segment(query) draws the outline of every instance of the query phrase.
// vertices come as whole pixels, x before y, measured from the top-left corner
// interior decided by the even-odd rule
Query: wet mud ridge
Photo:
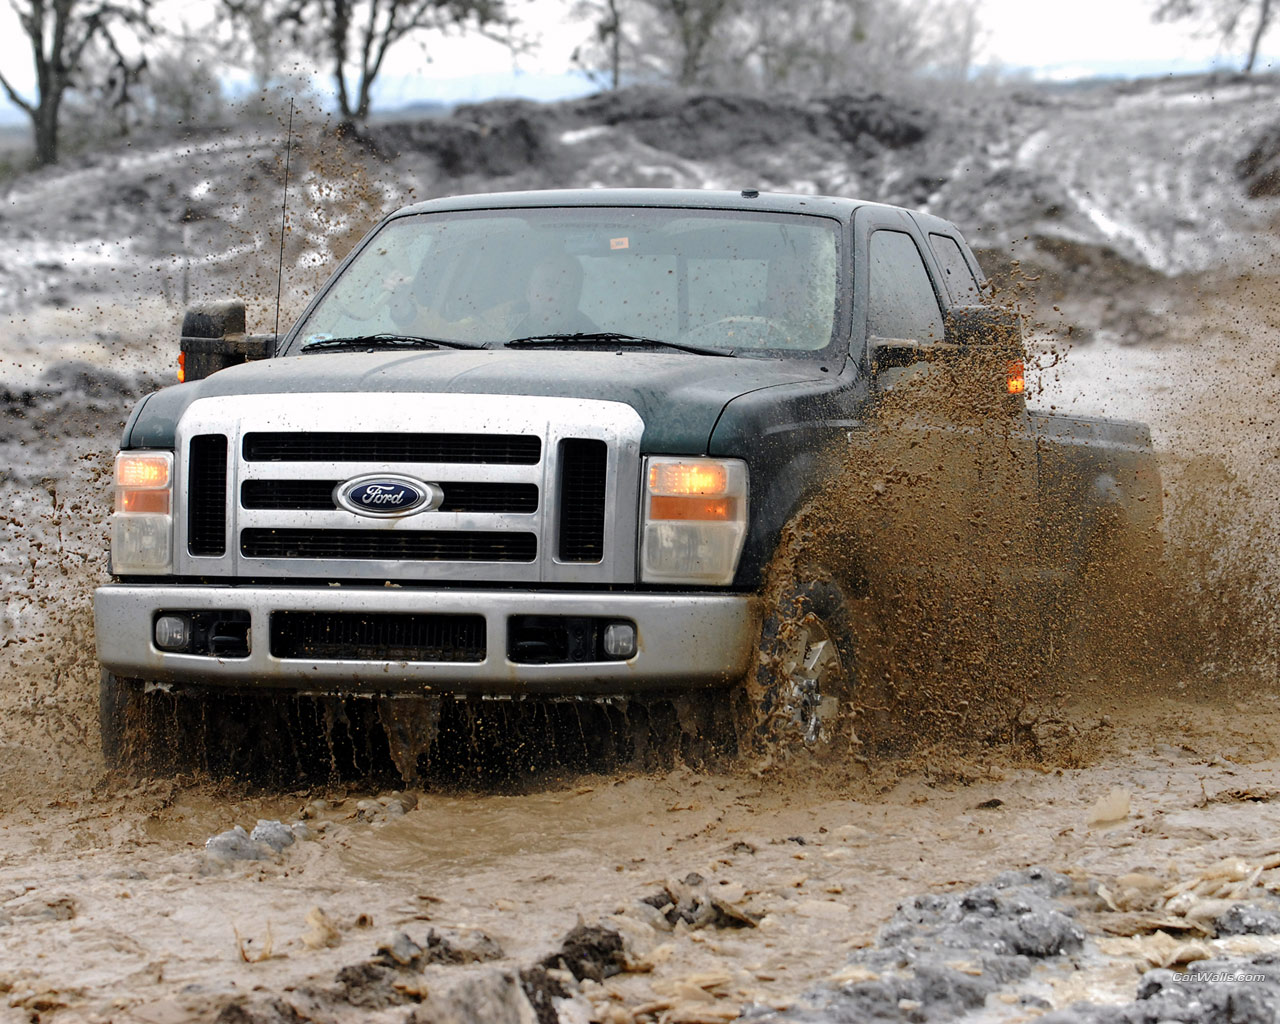
[[[872,948],[856,952],[837,981],[809,994],[798,1007],[778,1013],[747,1013],[744,1018],[773,1024],[851,1020],[876,1022],[954,1019],[985,1004],[989,996],[1029,977],[1034,963],[1081,951],[1086,937],[1067,906],[1056,899],[1073,887],[1070,878],[1051,872],[1035,869],[1001,875],[992,882],[961,893],[918,896],[900,908]],[[1026,995],[1014,997],[1020,1005],[1047,1007],[1043,999]]]
[[[1047,981],[1095,967],[1097,958],[1078,919],[1078,907],[1098,888],[1044,868],[1002,873],[990,882],[960,892],[921,894],[903,903],[872,944],[855,950],[842,970],[796,999],[737,1005],[716,1000],[715,988],[728,979],[693,974],[681,996],[627,1006],[603,986],[612,977],[655,970],[654,944],[626,911],[597,924],[578,923],[551,953],[521,967],[505,963],[502,946],[485,932],[428,929],[420,942],[403,931],[378,947],[372,958],[340,968],[330,982],[303,984],[277,994],[232,999],[217,1010],[216,1024],[281,1024],[330,1019],[347,1011],[386,1011],[379,1019],[425,1022],[484,1021],[488,1024],[563,1024],[655,1021],[664,1024],[738,1020],[767,1024],[920,1024],[924,1022],[1041,1020],[1048,1024],[1268,1024],[1280,1019],[1280,953],[1203,960],[1178,971],[1156,966],[1140,976],[1131,1002],[1101,1005],[1083,1000],[1053,1012]],[[756,919],[697,892],[705,880],[696,874],[641,901],[671,925],[713,929],[756,927]],[[1280,916],[1236,903],[1227,916],[1252,928],[1280,929]]]

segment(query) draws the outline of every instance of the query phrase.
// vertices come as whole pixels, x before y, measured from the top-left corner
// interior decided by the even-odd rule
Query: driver
[[[455,320],[443,318],[429,308],[417,305],[415,287],[398,288],[398,305],[393,307],[393,316],[401,326],[444,337],[479,342],[504,341],[529,336],[599,332],[599,327],[578,308],[583,286],[583,269],[579,260],[564,252],[555,252],[533,265],[529,272],[523,291],[517,298],[507,299],[471,315]]]
[[[584,276],[581,262],[569,254],[558,252],[534,265],[527,281],[524,294],[524,307],[507,333],[513,338],[550,334],[594,333],[601,329],[578,308],[582,293]]]

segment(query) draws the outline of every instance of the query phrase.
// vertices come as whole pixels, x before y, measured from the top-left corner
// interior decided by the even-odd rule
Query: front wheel
[[[150,685],[138,679],[120,677],[104,669],[99,678],[99,722],[102,757],[108,769],[129,773],[160,774],[199,770],[214,775],[239,775],[260,746],[272,749],[281,746],[279,723],[270,714],[278,701],[273,696],[260,698],[238,697],[199,687],[184,691],[161,684]]]
[[[852,708],[856,684],[855,638],[850,604],[842,588],[832,581],[790,582],[772,601],[761,628],[760,646],[752,678],[746,682],[756,747],[785,757],[804,752],[825,756],[853,745]]]
[[[144,727],[143,685],[139,680],[119,678],[103,668],[100,675],[99,696],[99,720],[102,755],[108,769],[122,769],[140,766]]]

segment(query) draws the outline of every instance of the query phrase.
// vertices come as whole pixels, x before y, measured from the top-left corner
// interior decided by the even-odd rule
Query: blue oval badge
[[[362,477],[347,481],[337,487],[334,496],[337,504],[341,507],[361,515],[380,517],[398,516],[438,508],[443,499],[443,493],[439,486],[396,475],[379,475]]]

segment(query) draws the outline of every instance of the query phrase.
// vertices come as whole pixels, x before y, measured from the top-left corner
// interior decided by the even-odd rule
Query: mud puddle
[[[1080,951],[993,990],[991,1008],[1035,1015],[1076,1002],[1130,1002],[1139,978],[1190,941],[1193,959],[1267,952],[1273,939],[1177,930],[1211,899],[1265,905],[1271,886],[1280,891],[1280,790],[1274,781],[1280,744],[1280,708],[1265,700],[1247,707],[1166,700],[1115,708],[1093,727],[1095,759],[1086,769],[1028,765],[994,750],[985,761],[932,766],[923,758],[912,775],[847,775],[838,787],[830,778],[673,770],[649,775],[577,776],[517,795],[477,792],[376,792],[344,787],[260,796],[233,788],[156,781],[127,791],[68,792],[0,818],[0,987],[14,1020],[209,1020],[234,1004],[255,1020],[278,1019],[277,1000],[316,1020],[362,1019],[375,990],[400,993],[380,1010],[398,1021],[480,978],[516,977],[554,954],[580,921],[616,932],[625,946],[624,970],[598,979],[563,978],[557,1020],[728,1021],[745,1012],[778,1012],[854,982],[898,906],[926,894],[961,893],[1011,870],[1037,865],[1070,878],[1072,918],[1085,935]],[[237,824],[250,831],[260,819],[305,825],[305,836],[262,860],[222,861],[204,852],[206,839]],[[341,971],[394,953],[413,963],[416,949],[485,949],[484,959],[385,966],[384,988],[333,988]],[[1153,902],[1131,876],[1150,877],[1161,894],[1191,881],[1182,914]],[[1098,822],[1097,807],[1119,790],[1129,798],[1123,817]]]

